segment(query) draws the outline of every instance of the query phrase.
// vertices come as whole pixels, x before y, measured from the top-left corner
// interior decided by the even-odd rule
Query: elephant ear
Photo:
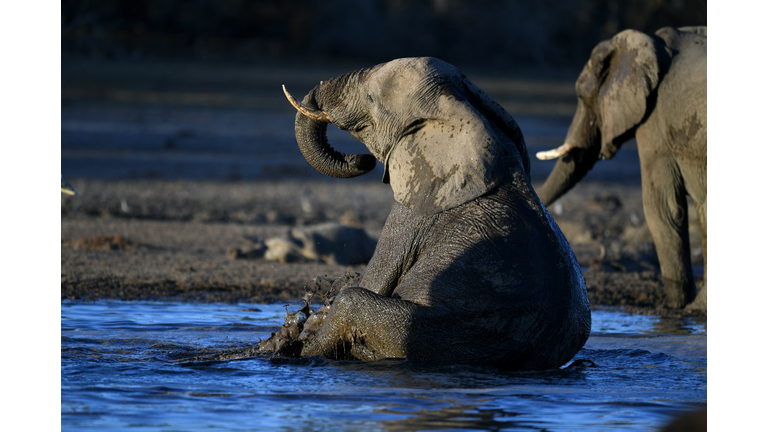
[[[506,169],[502,155],[505,151],[502,145],[494,134],[491,124],[470,103],[446,91],[437,98],[433,117],[424,121],[421,128],[416,132],[402,138],[393,148],[385,162],[390,184],[396,201],[422,214],[430,215],[453,208],[484,194],[498,185]]]
[[[502,143],[507,151],[506,154],[513,159],[520,158],[515,160],[516,164],[521,164],[527,180],[530,182],[530,160],[522,132],[513,117],[498,103],[482,90],[465,78],[463,83],[473,104],[484,117],[488,119],[511,141],[511,145],[507,142]]]
[[[632,30],[626,30],[616,35],[611,41],[611,51],[606,54],[605,45],[598,45],[593,53],[592,62],[603,62],[604,78],[599,88],[598,98],[601,115],[601,128],[603,155],[610,158],[621,144],[629,137],[625,135],[639,125],[646,115],[648,97],[657,88],[659,81],[659,65],[654,40],[646,34]],[[596,54],[601,58],[595,59]]]

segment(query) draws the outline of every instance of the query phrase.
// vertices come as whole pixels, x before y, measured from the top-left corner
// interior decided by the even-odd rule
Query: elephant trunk
[[[329,144],[326,133],[328,125],[331,121],[327,113],[318,108],[315,96],[317,88],[312,90],[300,103],[284,89],[287,97],[298,111],[295,122],[295,132],[298,145],[305,159],[318,171],[329,176],[339,178],[352,178],[366,173],[374,169],[376,160],[371,154],[363,154],[347,155],[337,151]]]
[[[544,205],[548,206],[558,199],[576,185],[589,171],[594,165],[598,159],[599,147],[587,149],[575,148],[559,159],[554,168],[544,183],[537,192],[538,195]]]
[[[551,204],[577,184],[592,168],[600,156],[600,133],[595,116],[585,106],[583,102],[579,101],[577,109],[565,139],[565,143],[556,149],[536,153],[537,158],[544,160],[555,158],[559,158],[555,166],[542,187],[537,192],[542,202],[546,206]]]

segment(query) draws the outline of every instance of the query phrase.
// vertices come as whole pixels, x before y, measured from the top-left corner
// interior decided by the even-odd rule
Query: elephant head
[[[599,159],[611,159],[622,144],[633,137],[636,129],[646,118],[654,103],[655,93],[665,69],[668,65],[668,54],[658,40],[638,31],[626,30],[616,35],[610,40],[601,42],[593,50],[575,85],[578,101],[577,109],[565,139],[565,143],[556,149],[537,153],[537,159],[547,159],[560,158],[544,184],[537,192],[544,205],[549,205],[569,190],[584,177]]]
[[[384,182],[391,184],[397,202],[421,213],[429,215],[452,208],[484,194],[498,185],[508,169],[519,170],[529,180],[530,163],[520,129],[508,113],[453,66],[435,58],[406,58],[355,71],[320,83],[299,102],[286,91],[286,95],[298,111],[295,125],[298,144],[306,160],[318,171],[333,177],[353,177],[371,171],[377,159],[385,165]],[[346,155],[336,151],[329,144],[326,135],[328,122],[347,132],[363,143],[372,154]]]

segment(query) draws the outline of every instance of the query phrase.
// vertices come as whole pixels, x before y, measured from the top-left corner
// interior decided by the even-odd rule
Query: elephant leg
[[[639,144],[641,162],[643,205],[646,218],[656,249],[660,264],[664,287],[666,306],[674,308],[681,308],[692,301],[695,295],[690,251],[686,194],[682,177],[676,162],[671,157],[660,157],[656,154],[647,155]]]
[[[395,289],[401,277],[413,264],[416,258],[413,245],[419,243],[417,237],[421,235],[425,225],[430,226],[428,218],[418,215],[412,210],[395,201],[384,226],[378,243],[360,282],[360,285],[373,292],[386,297],[390,297]]]
[[[384,297],[361,287],[351,287],[339,293],[336,297],[329,313],[314,340],[302,349],[301,356],[321,355],[338,359],[356,359],[369,361],[387,358],[405,358],[408,333],[412,320],[418,308],[425,308],[411,302],[390,297]]]
[[[696,203],[697,214],[700,224],[700,228],[702,239],[702,243],[704,263],[704,279],[701,287],[693,303],[689,307],[695,310],[700,310],[707,311],[707,220],[706,197],[702,203]]]

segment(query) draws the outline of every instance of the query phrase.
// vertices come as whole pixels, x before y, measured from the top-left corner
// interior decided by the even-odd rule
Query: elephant
[[[584,345],[591,330],[591,311],[583,276],[568,242],[534,192],[530,182],[530,162],[522,133],[512,116],[450,64],[435,58],[424,57],[397,59],[319,82],[299,103],[283,86],[286,95],[296,109],[295,132],[298,145],[306,161],[321,173],[338,178],[352,178],[372,171],[378,159],[384,166],[383,182],[392,187],[394,202],[372,256],[358,284],[339,292],[315,337],[302,346],[300,355],[369,361],[385,359],[404,359],[421,363],[487,365],[516,370],[550,369],[565,365]],[[330,122],[366,146],[370,153],[346,154],[333,149],[327,138],[327,127]]]
[[[625,30],[596,46],[576,82],[578,104],[563,145],[553,150],[536,153],[539,159],[560,158],[543,184],[537,191],[544,205],[548,206],[568,191],[581,180],[599,159],[611,159],[624,142],[636,138],[641,168],[641,181],[644,212],[660,263],[666,307],[706,311],[707,95],[707,52],[706,27],[665,27],[650,35],[634,30]],[[697,296],[692,271],[688,224],[688,208],[686,195],[692,197],[700,224],[705,265],[704,283]]]

